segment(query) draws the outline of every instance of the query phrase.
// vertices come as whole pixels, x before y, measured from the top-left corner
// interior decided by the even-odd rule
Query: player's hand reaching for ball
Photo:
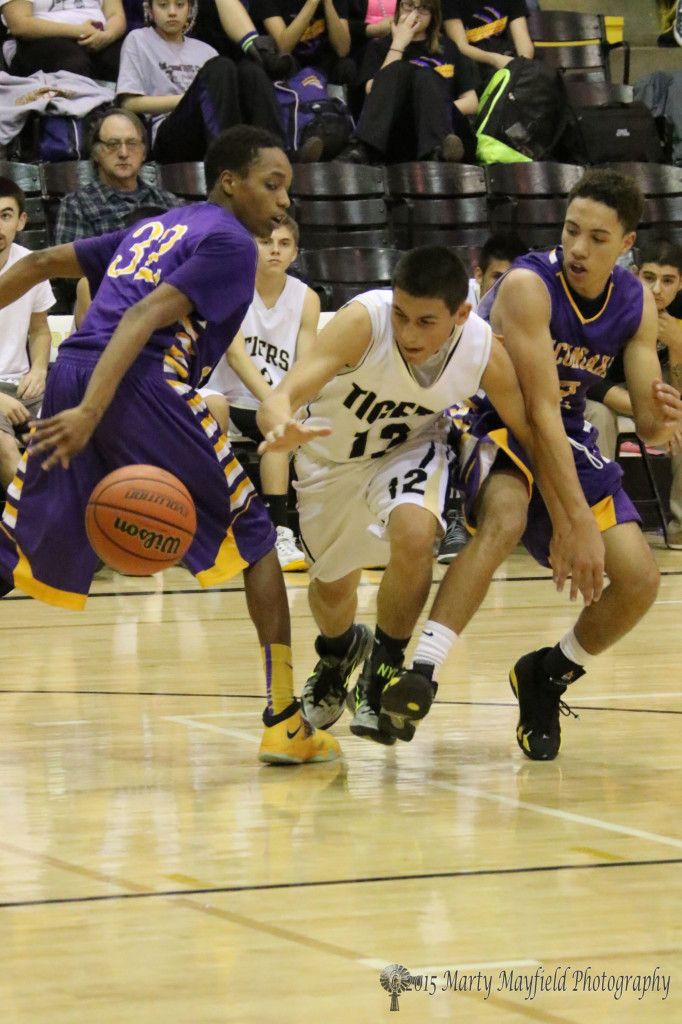
[[[264,440],[260,443],[257,454],[262,455],[267,451],[280,452],[290,452],[317,436],[328,436],[333,432],[329,426],[321,426],[305,425],[296,419],[289,419],[265,434]]]
[[[50,418],[32,421],[30,425],[32,431],[28,446],[29,455],[34,455],[45,452],[49,453],[41,465],[44,470],[48,470],[59,464],[64,468],[68,468],[72,457],[85,448],[98,422],[98,417],[92,409],[80,405],[61,412]]]

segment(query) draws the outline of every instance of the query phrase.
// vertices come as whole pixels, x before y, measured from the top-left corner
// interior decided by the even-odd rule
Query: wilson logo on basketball
[[[170,498],[166,495],[136,488],[131,488],[125,492],[125,497],[135,500],[147,501],[153,504],[161,505],[186,517],[189,511],[186,505],[179,501]]]
[[[140,528],[136,525],[116,516],[114,520],[114,529],[129,536],[137,538],[146,550],[153,549],[169,555],[174,555],[178,552],[180,545],[180,538],[144,528]]]

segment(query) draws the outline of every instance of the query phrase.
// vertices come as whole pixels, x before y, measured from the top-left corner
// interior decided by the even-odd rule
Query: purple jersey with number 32
[[[192,300],[194,309],[188,316],[153,333],[144,347],[142,358],[171,354],[187,373],[186,382],[194,387],[216,365],[237,332],[253,298],[257,248],[252,236],[230,212],[213,203],[202,202],[171,210],[155,218],[146,219],[125,230],[75,242],[76,253],[94,298],[79,330],[62,343],[63,351],[101,353],[127,310],[163,283],[171,285]]]

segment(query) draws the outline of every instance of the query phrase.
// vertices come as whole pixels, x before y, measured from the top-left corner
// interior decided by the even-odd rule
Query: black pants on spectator
[[[26,77],[37,71],[54,72],[62,70],[99,80],[115,82],[118,77],[122,39],[118,39],[100,51],[93,51],[79,45],[77,40],[66,37],[48,37],[27,41],[17,40],[17,50],[8,70],[12,76]]]
[[[152,158],[160,163],[203,160],[209,142],[222,130],[238,124],[248,124],[270,130],[284,145],[284,133],[279,104],[271,81],[261,67],[249,60],[235,62],[226,57],[218,56],[208,61],[199,71],[177,107],[163,121],[158,129],[152,149]]]
[[[415,66],[405,61],[396,61],[377,73],[370,93],[365,98],[356,133],[358,139],[382,154],[388,163],[425,159],[436,151],[447,134],[453,133],[461,136],[466,145],[466,136],[471,133],[466,119],[453,105],[451,92],[447,81],[430,69]]]

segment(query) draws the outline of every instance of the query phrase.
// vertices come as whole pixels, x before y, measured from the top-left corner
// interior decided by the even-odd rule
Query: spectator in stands
[[[31,288],[25,295],[0,311],[0,487],[6,490],[13,480],[20,453],[17,439],[41,408],[50,355],[51,337],[47,319],[47,311],[54,303],[54,297],[48,281]],[[24,193],[11,179],[0,177],[0,275],[30,251],[14,241],[16,233],[24,228],[26,221]]]
[[[665,379],[682,392],[682,320],[669,312],[682,288],[682,247],[660,238],[644,244],[640,249],[635,273],[653,292],[658,312],[658,348]],[[615,460],[618,429],[618,416],[633,417],[633,408],[625,382],[625,371],[622,356],[613,362],[603,383],[589,388],[586,417],[599,431],[599,449],[608,459]],[[670,497],[671,521],[668,527],[668,546],[682,551],[682,453],[671,445],[672,480]]]
[[[351,36],[351,54],[360,68],[369,42],[374,39],[378,39],[391,35],[396,5],[396,0],[349,0],[349,24]]]
[[[481,249],[478,263],[474,269],[474,278],[470,279],[467,299],[471,304],[474,312],[483,297],[503,274],[510,268],[515,259],[526,254],[529,246],[517,235],[509,232],[498,232],[489,236]]]
[[[444,25],[446,34],[454,41],[461,52],[475,62],[477,73],[476,86],[481,92],[494,73],[507,65],[514,56],[533,58],[534,50],[527,24],[527,8],[525,0],[496,0],[495,5],[487,5],[481,0],[444,0]]]
[[[467,299],[475,313],[481,299],[504,273],[509,269],[516,258],[525,255],[528,251],[528,247],[516,234],[500,232],[491,235],[486,241],[481,249],[478,263],[474,270],[474,278],[470,278]],[[451,490],[447,503],[445,515],[447,526],[438,550],[437,560],[441,564],[449,564],[457,555],[468,539],[461,499],[458,494]],[[456,421],[458,409],[454,406],[451,412]]]
[[[475,139],[465,115],[476,113],[477,101],[470,62],[460,55],[452,41],[441,32],[441,10],[439,0],[401,0],[395,12],[391,36],[370,43],[361,74],[367,94],[357,128],[355,141],[338,159],[361,163],[438,159],[453,162],[475,159]]]
[[[142,123],[137,115],[124,109],[114,109],[97,120],[92,126],[91,158],[98,171],[98,180],[76,192],[66,195],[60,204],[55,231],[55,244],[69,243],[77,239],[101,234],[123,228],[131,209],[149,204],[167,209],[184,204],[179,198],[139,179],[139,173],[146,155],[146,136]]]
[[[240,434],[258,443],[264,439],[256,422],[256,413],[260,404],[298,358],[313,344],[316,337],[320,310],[320,300],[316,293],[300,280],[286,273],[298,254],[298,225],[287,215],[270,237],[257,239],[259,253],[254,298],[239,332],[200,393],[225,434],[228,429],[229,416]],[[304,554],[295,543],[288,516],[289,453],[267,451],[260,460],[260,479],[262,496],[277,532],[276,550],[282,571],[298,571],[307,568]]]
[[[267,0],[253,0],[250,8],[255,24],[274,38],[280,52],[291,52],[300,67],[310,66],[322,71],[329,82],[353,87],[357,77],[357,66],[350,56],[351,40],[348,16],[348,0]]]
[[[0,0],[3,20],[12,36],[3,46],[3,53],[11,75],[25,77],[37,71],[52,72],[63,70],[95,79],[113,81],[117,78],[122,38],[126,30],[126,20],[121,0],[45,0]]]
[[[196,8],[197,14],[192,33],[194,37],[211,45],[221,54],[237,62],[244,58],[249,59],[262,66],[273,81],[288,77],[295,72],[295,61],[291,54],[284,52],[280,53],[272,36],[267,34],[259,35],[245,5],[238,0],[197,0]]]
[[[279,105],[272,82],[262,67],[250,59],[236,63],[228,57],[220,56],[211,45],[185,35],[191,28],[195,7],[189,0],[145,0],[145,11],[150,26],[130,32],[124,43],[117,89],[118,98],[124,109],[152,116],[152,157],[160,163],[201,160],[212,138],[221,130],[243,122],[267,129],[279,139],[284,149],[284,132]],[[316,138],[294,155],[301,160],[320,159],[322,142]]]

